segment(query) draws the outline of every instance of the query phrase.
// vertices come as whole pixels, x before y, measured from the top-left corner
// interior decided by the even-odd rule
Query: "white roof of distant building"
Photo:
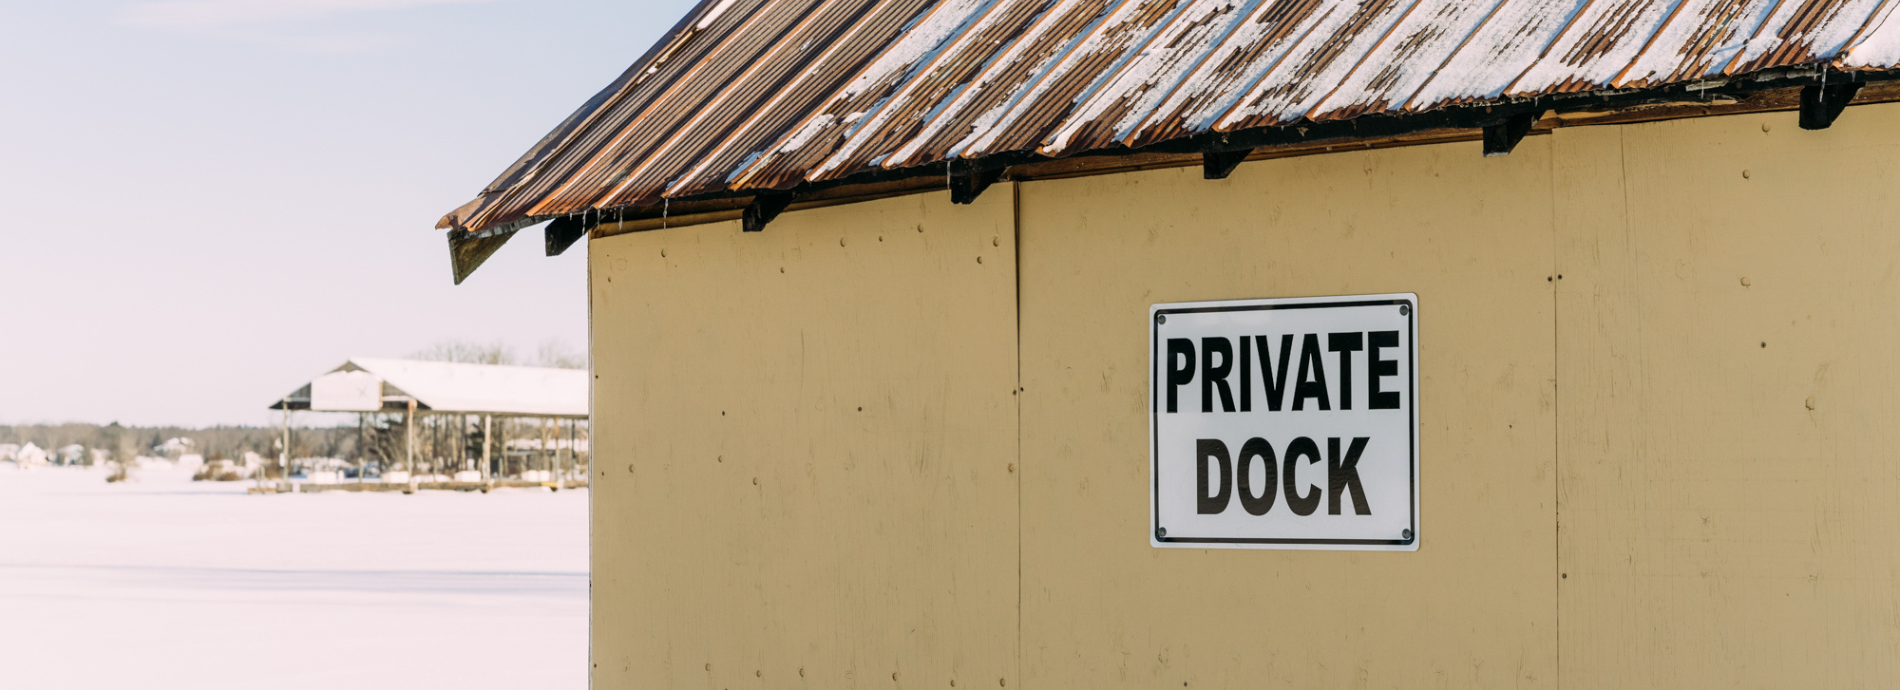
[[[352,358],[317,380],[307,383],[270,409],[281,409],[286,400],[293,410],[340,411],[369,411],[364,407],[335,404],[321,394],[312,406],[313,383],[322,394],[326,379],[347,378],[353,381],[380,381],[380,409],[394,411],[406,409],[409,399],[415,399],[418,409],[438,412],[585,418],[589,411],[589,376],[586,370],[377,358]]]

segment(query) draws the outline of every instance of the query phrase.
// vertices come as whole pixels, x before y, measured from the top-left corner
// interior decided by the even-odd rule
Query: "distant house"
[[[56,453],[61,465],[78,465],[86,458],[86,448],[79,444],[69,444],[58,449]]]
[[[30,442],[18,449],[13,458],[16,463],[22,466],[32,466],[48,464],[49,453]]]
[[[192,439],[179,437],[169,439],[155,447],[154,451],[168,458],[177,458],[191,451],[193,446]]]

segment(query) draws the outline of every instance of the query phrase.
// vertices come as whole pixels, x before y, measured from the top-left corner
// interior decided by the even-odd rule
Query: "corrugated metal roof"
[[[1900,62],[1900,22],[1887,22],[1896,0],[744,0],[704,2],[642,60],[562,125],[475,200],[447,216],[440,227],[495,237],[538,220],[696,198],[828,183],[882,171],[943,172],[947,161],[1013,155],[1058,158],[1106,150],[1146,147],[1201,135],[1431,111],[1455,106],[1613,89],[1652,89],[1818,62],[1836,70],[1888,70]]]

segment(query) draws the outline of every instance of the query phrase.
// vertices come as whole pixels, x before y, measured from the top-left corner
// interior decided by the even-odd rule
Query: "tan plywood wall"
[[[764,233],[742,235],[736,223],[631,234],[590,243],[597,433],[593,515],[593,679],[599,688],[845,688],[982,687],[1017,681],[1018,570],[1017,429],[1014,238],[1011,195],[987,195],[972,207],[953,207],[944,193],[783,215]]]
[[[1027,688],[1550,687],[1555,681],[1554,369],[1548,137],[1539,137],[1504,159],[1482,159],[1476,143],[1247,163],[1225,181],[1206,181],[1197,168],[1021,184],[1023,422],[1023,662]],[[1411,291],[1419,293],[1422,545],[1417,553],[1152,549],[1147,542],[1147,308],[1157,302]]]
[[[1562,672],[1565,687],[1893,687],[1900,682],[1900,362],[1894,352],[1900,330],[1900,219],[1892,211],[1900,185],[1900,105],[1854,106],[1829,131],[1802,131],[1791,113],[1559,131],[1556,150],[1557,214],[1560,414]]]
[[[1900,106],[1854,106],[1827,132],[1798,131],[1793,113],[1558,130],[1487,160],[1474,142],[1245,163],[1224,182],[1187,169],[996,185],[967,208],[936,194],[785,214],[760,234],[741,235],[736,223],[615,236],[591,242],[597,438],[593,638],[596,687],[748,688],[1887,687],[1900,680],[1900,368],[1890,350],[1900,331],[1900,221],[1887,210],[1900,186]],[[1415,553],[1153,549],[1147,544],[1147,306],[1160,302],[1384,292],[1419,294],[1422,548]]]

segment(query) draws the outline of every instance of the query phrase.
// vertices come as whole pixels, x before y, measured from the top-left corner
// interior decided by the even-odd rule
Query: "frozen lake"
[[[21,471],[0,463],[0,686],[16,688],[459,688],[585,688],[587,675],[587,492],[502,489],[491,494],[419,493],[245,495],[249,482],[195,483],[176,471],[144,471],[130,484],[106,484],[101,473],[71,467]]]

